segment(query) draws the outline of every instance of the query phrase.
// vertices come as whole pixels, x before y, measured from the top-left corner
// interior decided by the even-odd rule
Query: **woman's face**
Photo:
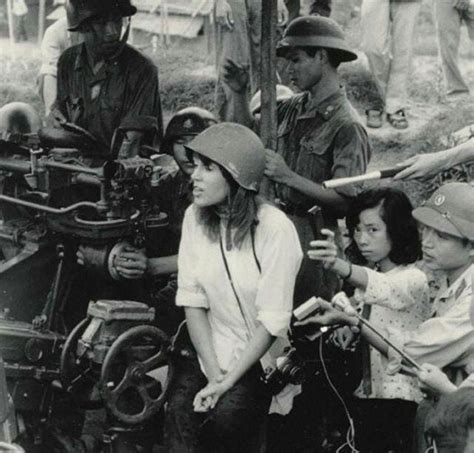
[[[381,216],[381,207],[378,206],[361,211],[359,218],[359,223],[354,232],[354,239],[362,256],[370,263],[380,263],[388,259],[392,246],[390,239],[387,233],[386,225]]]
[[[212,162],[204,164],[196,153],[194,156],[194,170],[191,176],[193,183],[193,191],[194,203],[199,207],[204,207],[220,205],[226,201],[230,192],[230,186],[224,177],[219,166]]]
[[[191,175],[194,169],[194,164],[188,159],[186,149],[185,151],[184,145],[188,144],[196,136],[192,135],[183,135],[173,142],[172,149],[174,158],[176,162],[182,171],[189,176]]]

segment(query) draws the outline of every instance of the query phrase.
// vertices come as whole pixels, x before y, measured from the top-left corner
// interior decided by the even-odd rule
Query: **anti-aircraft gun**
[[[97,159],[97,151],[101,145],[86,131],[73,124],[65,123],[62,129],[43,129],[33,134],[4,133],[0,142],[0,243],[3,259],[0,264],[0,354],[3,358],[8,387],[16,413],[20,434],[29,439],[29,451],[42,451],[43,435],[50,422],[55,402],[67,393],[78,406],[91,407],[106,406],[113,421],[110,448],[122,434],[131,430],[158,411],[163,405],[172,368],[168,360],[170,343],[166,335],[153,324],[154,312],[143,303],[115,300],[104,300],[91,303],[86,316],[87,300],[84,306],[84,320],[71,330],[68,324],[68,263],[75,260],[76,246],[81,245],[87,256],[88,271],[93,271],[110,281],[120,279],[115,267],[115,260],[123,248],[130,244],[136,247],[146,247],[157,257],[167,242],[167,215],[159,210],[158,197],[161,166],[171,164],[168,158],[159,155],[121,159],[120,146],[111,159]],[[133,390],[140,396],[143,404],[130,414],[119,400],[124,390]],[[149,373],[152,367],[169,369],[161,384],[151,383]],[[120,142],[121,148],[130,146],[125,140]]]

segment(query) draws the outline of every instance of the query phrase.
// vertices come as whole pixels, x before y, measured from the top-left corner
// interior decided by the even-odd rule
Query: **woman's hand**
[[[193,402],[194,410],[196,412],[207,412],[215,407],[218,401],[223,394],[229,390],[232,386],[228,380],[226,380],[224,374],[222,374],[215,379],[211,381],[200,391],[196,395]]]
[[[457,388],[454,384],[450,382],[446,374],[442,372],[439,368],[433,365],[427,363],[421,364],[421,369],[418,373],[419,384],[422,391],[425,391],[436,394],[444,394],[451,393],[457,390]]]
[[[343,350],[348,350],[350,348],[357,337],[355,330],[358,331],[358,329],[354,327],[345,326],[335,330],[332,335],[331,340],[334,344],[336,346]]]
[[[310,247],[313,247],[314,249],[308,251],[308,256],[310,259],[322,262],[325,269],[332,269],[335,265],[338,260],[343,261],[338,259],[338,250],[337,246],[335,242],[335,233],[328,229],[322,229],[321,233],[326,236],[326,240],[316,240],[310,242]]]
[[[131,246],[126,246],[117,256],[115,259],[114,266],[121,277],[127,279],[138,279],[143,277],[148,267],[148,259],[145,253],[144,249],[138,249]]]

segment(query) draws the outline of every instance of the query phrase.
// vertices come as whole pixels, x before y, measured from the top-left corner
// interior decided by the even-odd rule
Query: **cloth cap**
[[[467,183],[453,182],[442,186],[432,194],[430,198],[421,206],[417,208],[413,211],[413,217],[421,223],[437,231],[474,242],[474,186]]]
[[[277,56],[286,57],[287,53],[292,49],[300,47],[317,47],[329,49],[333,53],[337,54],[341,62],[350,61],[357,59],[357,55],[346,42],[344,33],[340,26],[332,19],[320,16],[303,16],[293,20],[288,26],[285,31],[282,38],[277,45]]]

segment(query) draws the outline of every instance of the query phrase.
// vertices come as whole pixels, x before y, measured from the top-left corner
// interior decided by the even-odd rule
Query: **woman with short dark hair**
[[[322,230],[327,236],[327,240],[311,242],[313,249],[308,252],[310,258],[323,262],[325,266],[340,276],[349,284],[355,287],[353,302],[379,331],[394,328],[404,332],[413,331],[432,314],[426,275],[413,264],[421,257],[421,243],[416,223],[412,215],[413,208],[407,196],[401,191],[390,188],[379,188],[364,192],[356,197],[346,220],[351,242],[348,251],[353,263],[337,256],[337,248],[333,241],[334,233],[328,230]],[[389,451],[400,453],[411,451],[412,428],[417,406],[422,397],[415,378],[401,374],[389,374],[386,360],[379,351],[362,344],[363,376],[362,382],[355,392],[357,417],[356,436],[357,448],[364,453],[377,453]],[[347,327],[338,332],[338,342],[344,346],[354,337],[352,331]]]

